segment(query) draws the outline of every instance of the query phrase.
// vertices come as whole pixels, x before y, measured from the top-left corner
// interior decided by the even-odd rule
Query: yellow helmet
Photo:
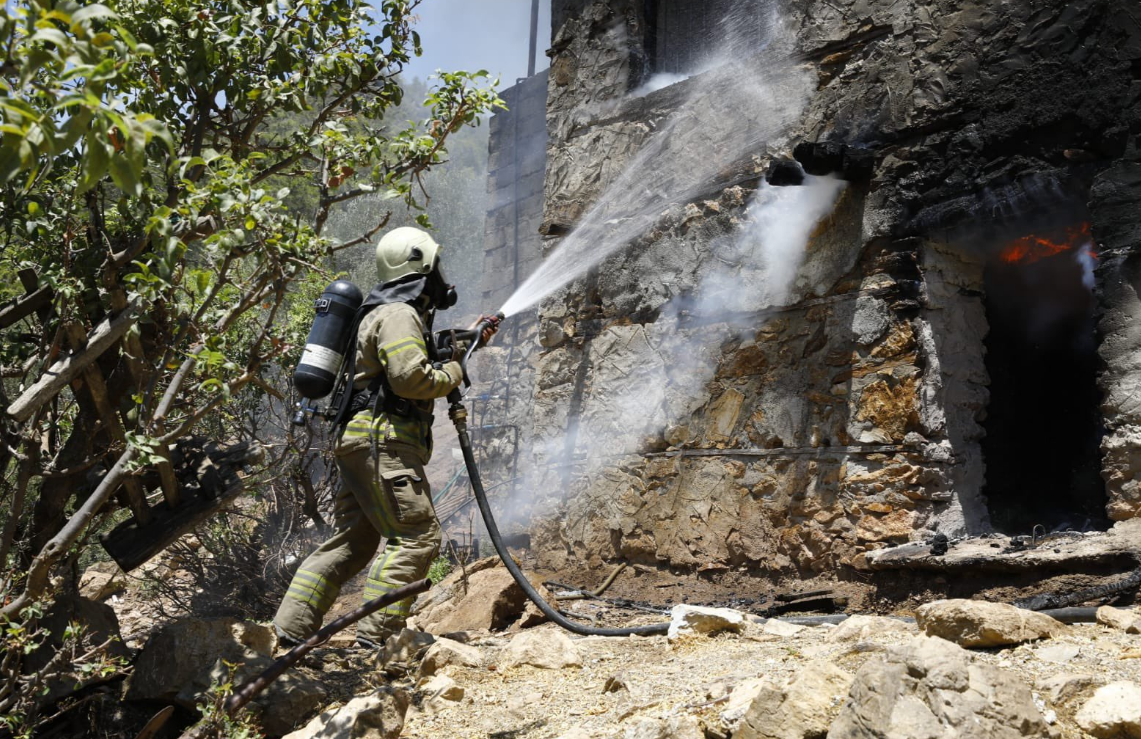
[[[410,275],[428,275],[436,268],[441,247],[428,233],[414,227],[400,227],[390,231],[381,238],[376,247],[376,262],[379,282],[383,284]]]

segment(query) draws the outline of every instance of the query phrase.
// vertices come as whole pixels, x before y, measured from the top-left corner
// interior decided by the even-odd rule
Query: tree
[[[0,9],[0,225],[5,304],[0,307],[1,420],[0,563],[5,590],[23,580],[0,614],[13,620],[45,594],[54,567],[73,553],[94,520],[120,504],[145,519],[147,486],[152,479],[170,501],[180,494],[170,463],[171,447],[208,417],[218,427],[249,393],[269,392],[276,361],[299,341],[296,323],[280,320],[295,284],[314,277],[330,254],[370,239],[390,220],[390,207],[353,238],[336,244],[322,234],[333,209],[367,193],[381,193],[392,206],[416,207],[423,175],[444,158],[447,138],[500,102],[478,73],[444,73],[427,98],[427,120],[392,131],[383,125],[384,114],[403,100],[398,75],[421,43],[410,22],[419,0],[114,0],[105,4],[81,4],[67,0],[33,0]],[[313,212],[298,214],[287,205],[306,202]]]

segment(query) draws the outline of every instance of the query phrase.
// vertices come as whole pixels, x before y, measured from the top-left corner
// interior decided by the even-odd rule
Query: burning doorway
[[[1103,431],[1099,409],[1100,395],[1096,382],[1098,365],[1094,320],[1095,305],[1093,268],[1096,259],[1087,223],[1018,237],[1004,244],[985,270],[986,313],[990,328],[986,341],[986,364],[991,384],[982,448],[986,465],[985,493],[994,529],[1011,535],[1030,533],[1037,524],[1051,530],[1106,528],[1106,492],[1100,473],[1100,441]]]

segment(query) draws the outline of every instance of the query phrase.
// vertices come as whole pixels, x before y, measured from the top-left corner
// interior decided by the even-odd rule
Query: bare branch
[[[130,303],[126,309],[113,318],[108,318],[101,322],[87,338],[86,347],[82,350],[54,363],[43,375],[8,407],[7,413],[18,422],[26,421],[42,405],[52,398],[87,367],[125,335],[136,319],[135,313],[140,303],[136,300]]]

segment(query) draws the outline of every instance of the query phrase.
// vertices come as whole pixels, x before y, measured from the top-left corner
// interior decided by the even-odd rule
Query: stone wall
[[[737,64],[766,69],[793,57],[815,83],[795,123],[763,135],[743,154],[718,146],[740,127],[756,126],[768,111],[744,109],[728,74],[712,71],[644,97],[630,96],[653,70],[644,2],[555,2],[548,99],[543,225],[548,255],[665,129],[719,167],[668,207],[626,248],[541,304],[537,323],[523,322],[514,351],[489,352],[484,362],[510,383],[516,396],[496,413],[519,434],[515,494],[501,499],[506,519],[529,529],[541,563],[554,567],[622,558],[698,570],[815,573],[860,566],[863,552],[910,539],[988,531],[980,425],[988,403],[982,273],[988,253],[978,227],[1012,228],[1093,194],[1090,216],[1104,255],[1099,271],[1108,435],[1104,443],[1110,514],[1115,520],[1138,514],[1141,417],[1133,398],[1141,378],[1141,340],[1136,278],[1138,165],[1124,155],[1137,147],[1141,36],[1136,19],[1111,2],[1043,0],[1017,4],[796,0],[788,6],[788,26],[769,48]],[[857,144],[876,149],[876,168],[869,182],[851,184],[811,238],[787,300],[771,306],[759,298],[767,276],[739,253],[739,236],[756,218],[754,199],[768,164],[803,140]],[[685,300],[728,263],[735,264],[733,311],[713,316],[689,309]],[[686,105],[702,95],[725,111],[698,130],[685,129]],[[687,172],[664,167],[655,186],[678,183]]]

